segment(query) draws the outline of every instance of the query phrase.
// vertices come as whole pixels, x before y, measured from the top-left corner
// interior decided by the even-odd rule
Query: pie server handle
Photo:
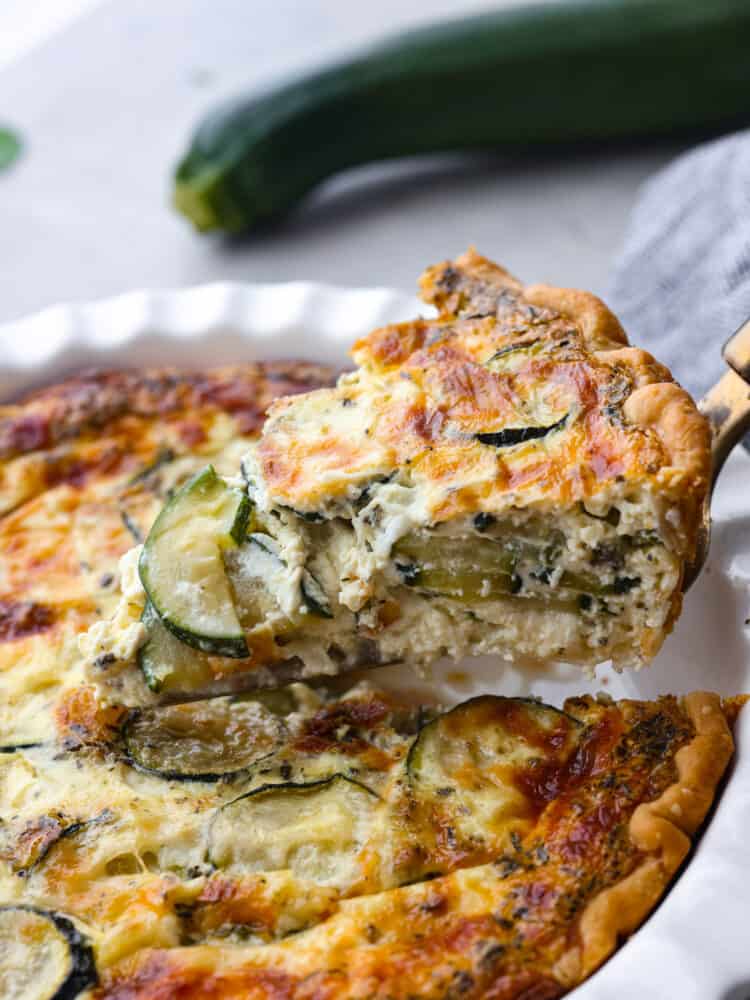
[[[747,319],[725,344],[722,351],[722,356],[730,368],[697,405],[709,422],[712,434],[712,468],[711,491],[715,485],[726,459],[735,446],[750,430],[750,319]]]

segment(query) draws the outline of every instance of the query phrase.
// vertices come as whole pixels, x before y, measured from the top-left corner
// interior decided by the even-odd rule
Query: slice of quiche
[[[99,627],[86,646],[89,662],[111,655],[118,661],[92,676],[117,699],[139,704],[151,691],[170,698],[396,661],[425,666],[438,658],[491,653],[513,661],[570,662],[591,669],[605,660],[638,667],[653,658],[680,611],[682,572],[695,547],[698,513],[709,483],[709,428],[689,396],[649,354],[629,346],[619,322],[600,300],[590,294],[540,285],[525,287],[496,265],[471,251],[458,260],[429,269],[422,279],[423,296],[439,316],[381,328],[353,346],[357,369],[342,376],[336,386],[278,400],[271,406],[262,434],[242,462],[242,476],[228,482],[207,468],[178,493],[157,519],[141,551],[130,557],[126,600],[113,624]]]

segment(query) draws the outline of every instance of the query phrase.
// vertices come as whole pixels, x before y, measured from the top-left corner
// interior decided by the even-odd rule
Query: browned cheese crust
[[[698,513],[707,490],[710,467],[710,437],[707,423],[686,391],[674,383],[668,370],[644,350],[631,348],[619,322],[602,301],[590,293],[541,285],[524,286],[503,269],[472,251],[455,260],[427,269],[420,283],[424,300],[437,308],[439,317],[386,326],[355,343],[352,354],[364,375],[358,384],[349,382],[299,409],[292,399],[274,404],[258,450],[265,483],[275,501],[305,511],[346,492],[358,476],[408,468],[413,483],[425,489],[432,524],[479,510],[496,513],[508,507],[568,505],[629,487],[650,489],[674,508],[674,547],[688,558],[695,544]],[[543,449],[536,445],[498,450],[477,439],[477,433],[534,423],[534,412],[567,414],[564,429]],[[346,396],[348,407],[367,406],[367,427],[325,419]],[[315,431],[306,435],[299,422],[314,419]],[[516,358],[506,372],[503,355]]]
[[[189,996],[198,1000],[333,1000],[337,998],[443,998],[459,996],[472,1000],[550,1000],[565,994],[595,970],[650,913],[690,851],[691,840],[705,818],[734,747],[720,698],[697,692],[680,701],[669,696],[652,703],[629,701],[609,705],[586,698],[569,699],[564,709],[586,725],[576,753],[560,771],[543,763],[524,778],[524,790],[537,810],[531,832],[514,840],[506,853],[479,867],[457,867],[452,873],[425,882],[341,902],[323,922],[289,941],[257,948],[219,949],[205,945],[179,949],[145,949],[105,973],[98,1000],[173,1000]],[[224,887],[223,904],[239,908],[239,897]]]

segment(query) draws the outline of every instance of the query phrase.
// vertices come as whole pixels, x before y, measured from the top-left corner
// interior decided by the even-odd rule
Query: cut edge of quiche
[[[686,391],[648,353],[629,346],[617,318],[592,294],[542,285],[524,286],[502,269],[471,250],[459,259],[430,268],[421,279],[423,296],[439,316],[380,328],[353,346],[357,370],[343,375],[336,386],[278,400],[271,405],[263,432],[242,462],[242,477],[225,481],[207,469],[170,501],[125,572],[127,596],[113,624],[100,626],[82,644],[90,665],[113,651],[118,663],[88,672],[104,696],[134,704],[187,697],[401,661],[420,668],[441,657],[492,654],[523,664],[577,663],[589,671],[610,658],[616,666],[641,666],[653,658],[680,612],[683,568],[694,552],[699,512],[710,482],[709,426]]]

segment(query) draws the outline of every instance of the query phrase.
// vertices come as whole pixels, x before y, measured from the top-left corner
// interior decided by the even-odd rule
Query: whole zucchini
[[[176,171],[174,203],[200,230],[242,231],[289,210],[316,185],[337,171],[370,161],[441,151],[495,147],[506,149],[546,144],[670,134],[732,124],[750,112],[750,3],[746,0],[572,0],[562,3],[523,6],[442,23],[400,35],[350,59],[257,96],[237,100],[206,115]]]

